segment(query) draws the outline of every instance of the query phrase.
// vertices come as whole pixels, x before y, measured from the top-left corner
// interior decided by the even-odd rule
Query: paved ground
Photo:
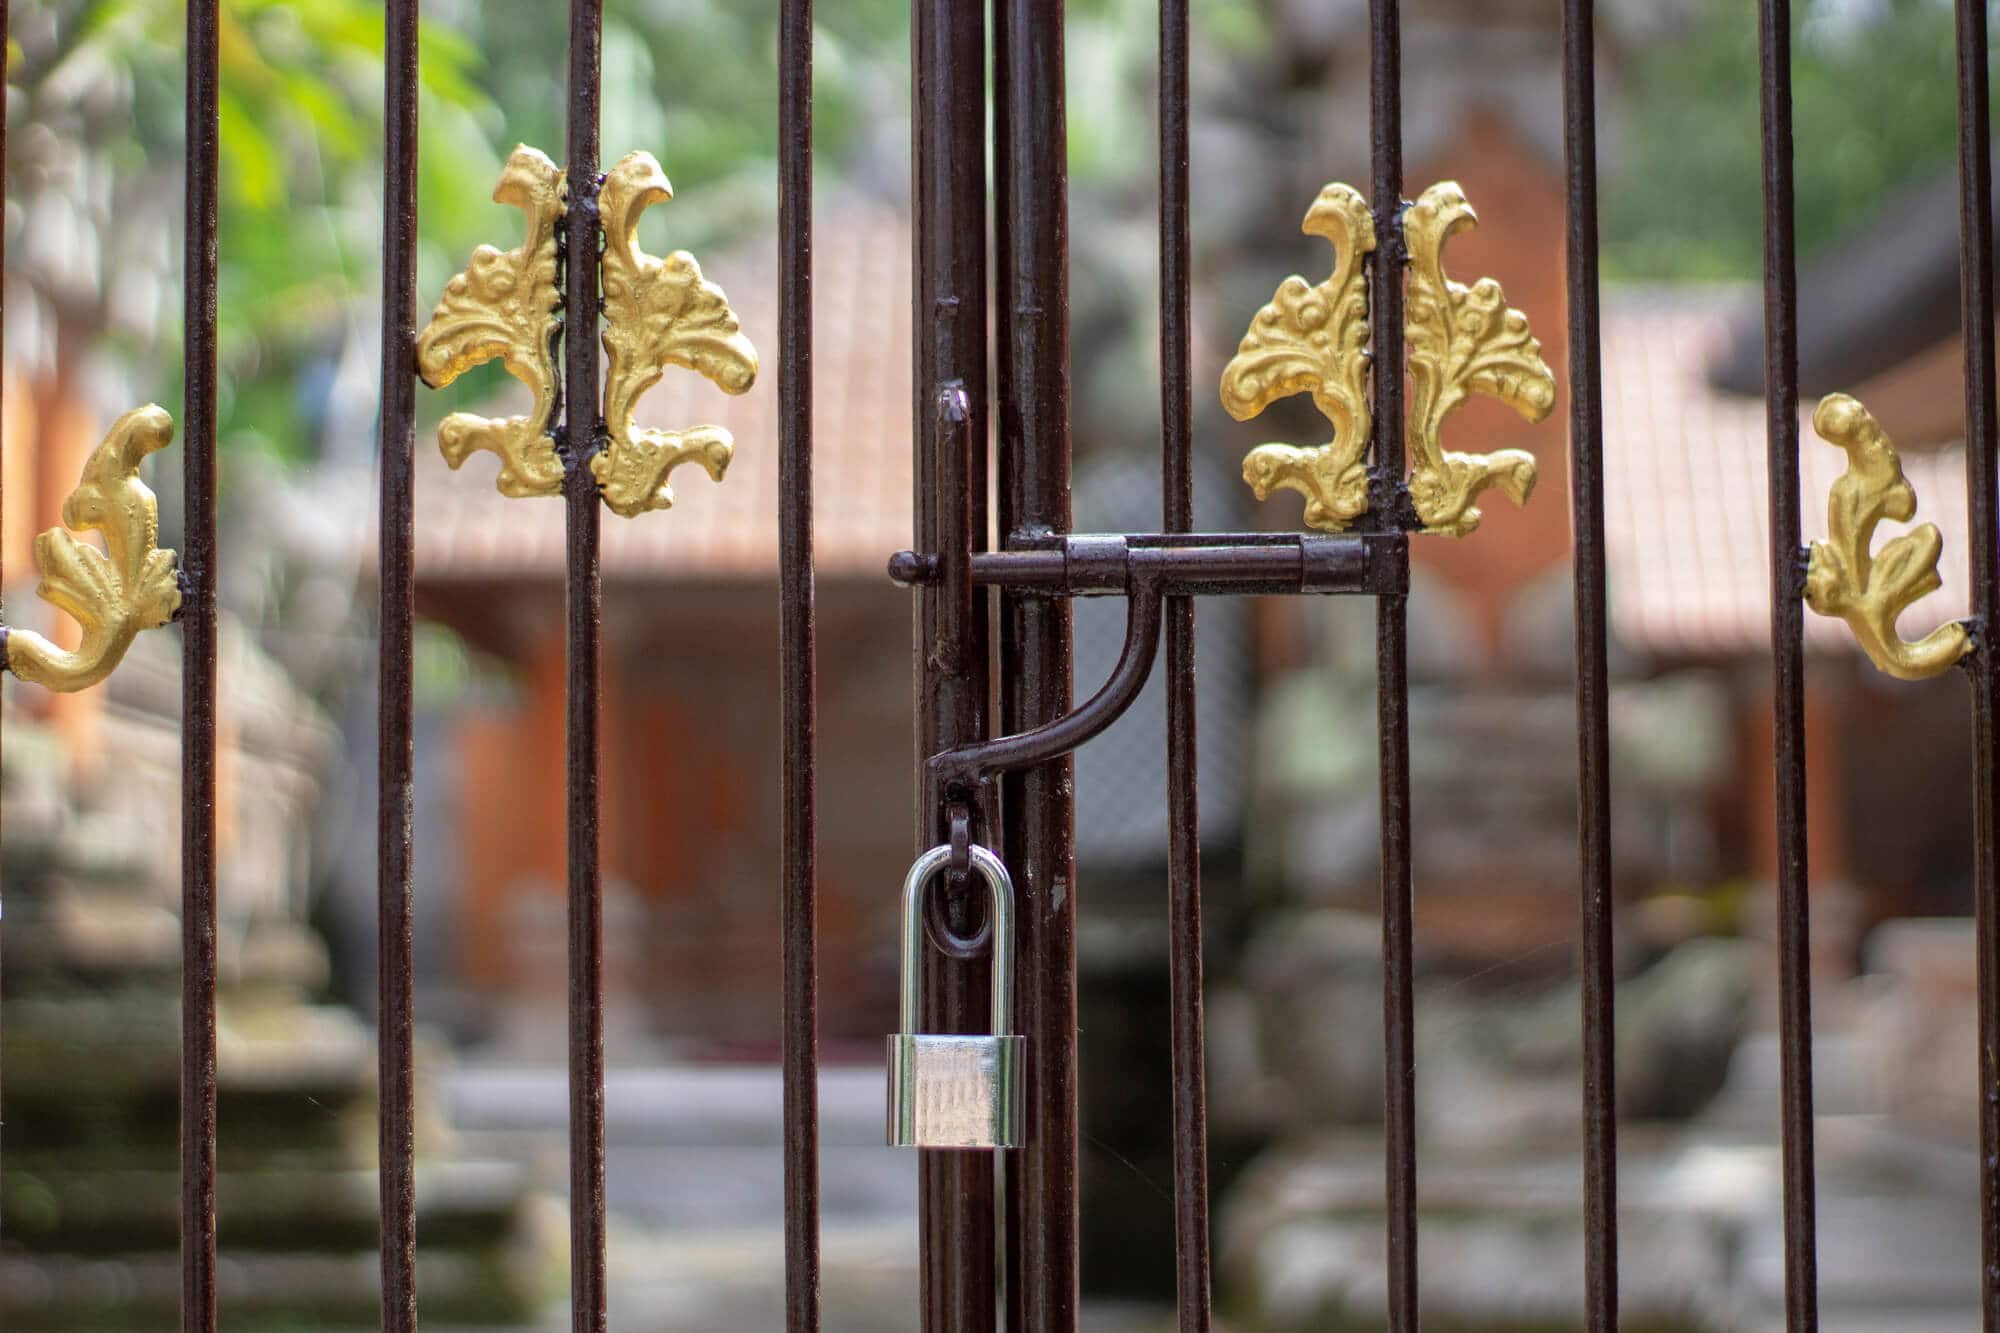
[[[609,1257],[615,1327],[623,1333],[780,1329],[783,1325],[782,1163],[777,1072],[769,1069],[612,1070],[607,1079],[607,1195],[613,1218]],[[915,1156],[882,1146],[883,1086],[878,1069],[824,1071],[820,1098],[823,1310],[826,1333],[895,1333],[916,1329],[917,1274]],[[454,1070],[444,1082],[450,1113],[469,1152],[529,1161],[552,1194],[562,1194],[566,1180],[567,1085],[561,1068],[474,1067]],[[1149,1333],[1164,1326],[1159,1310],[1093,1309],[1084,1323],[1089,1333]],[[566,1312],[557,1309],[536,1333],[561,1333],[570,1327]]]
[[[607,1186],[614,1222],[609,1256],[616,1327],[623,1333],[709,1330],[757,1333],[782,1327],[782,1158],[778,1149],[780,1089],[775,1069],[616,1069],[607,1077]],[[1969,1153],[1900,1138],[1877,1117],[1829,1116],[1819,1128],[1821,1325],[1825,1333],[1963,1333],[1976,1327],[1977,1235],[1976,1178]],[[882,1088],[879,1070],[827,1070],[821,1088],[823,1300],[827,1333],[899,1333],[916,1328],[916,1197],[913,1155],[881,1147]],[[553,1198],[566,1192],[567,1085],[561,1068],[470,1066],[447,1074],[443,1091],[467,1151],[529,1162]],[[1738,1261],[1756,1310],[1744,1333],[1781,1333],[1782,1261],[1773,1152],[1758,1198],[1768,1194],[1771,1208],[1748,1226]],[[1173,1326],[1170,1310],[1107,1308],[1087,1311],[1086,1333],[1155,1333]],[[1777,1126],[1754,1091],[1744,1105],[1742,1124]],[[568,1314],[558,1308],[531,1333],[564,1333]]]
[[[1822,1333],[1969,1333],[1979,1327],[1979,1213],[1977,1155],[1973,1146],[1918,1132],[1877,1110],[1874,1099],[1855,1089],[1845,1046],[1824,1036],[1815,1042],[1818,1269]],[[1738,1054],[1730,1092],[1705,1118],[1715,1130],[1774,1143],[1779,1121],[1776,1036],[1762,1033],[1748,1039]],[[1776,1148],[1772,1146],[1761,1214],[1747,1230],[1742,1261],[1752,1287],[1761,1295],[1756,1333],[1782,1333],[1783,1287],[1782,1225]]]

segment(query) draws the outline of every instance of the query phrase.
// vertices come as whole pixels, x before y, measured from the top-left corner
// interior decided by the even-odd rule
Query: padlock
[[[971,865],[988,886],[991,908],[991,1033],[987,1035],[924,1034],[918,1031],[920,982],[924,939],[922,900],[930,881],[952,856],[950,846],[935,847],[918,858],[906,877],[903,893],[900,1032],[888,1037],[888,1145],[927,1148],[1014,1148],[1021,1145],[1026,1037],[1011,1034],[1014,925],[1012,882],[1002,862],[985,847],[970,847]]]

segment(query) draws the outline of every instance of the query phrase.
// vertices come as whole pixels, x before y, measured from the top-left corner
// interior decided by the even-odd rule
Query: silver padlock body
[[[1019,1148],[1023,1119],[1025,1036],[895,1034],[887,1037],[889,1146],[929,1148]]]

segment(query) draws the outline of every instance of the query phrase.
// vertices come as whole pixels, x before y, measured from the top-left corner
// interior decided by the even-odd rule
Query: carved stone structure
[[[10,700],[0,791],[7,920],[0,1029],[7,1065],[0,1095],[9,1158],[0,1186],[0,1277],[9,1328],[165,1329],[175,1321],[179,1275],[176,1165],[180,940],[178,909],[179,675],[173,639],[159,634],[140,638],[112,683],[96,761],[82,760]],[[332,732],[277,668],[241,639],[225,643],[224,675],[232,684],[221,756],[219,925],[220,1239],[229,1254],[220,1295],[223,1318],[242,1328],[376,1326],[375,1056],[371,1031],[350,1011],[312,1000],[327,985],[326,953],[307,925],[305,832]],[[420,1257],[427,1311],[456,1322],[514,1322],[533,1311],[558,1273],[560,1216],[551,1227],[513,1164],[452,1160],[446,1128],[434,1112],[419,1127]]]

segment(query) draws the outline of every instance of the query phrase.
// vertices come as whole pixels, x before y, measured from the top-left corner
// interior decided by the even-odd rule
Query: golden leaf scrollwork
[[[1336,265],[1327,280],[1315,285],[1296,275],[1287,278],[1255,317],[1222,375],[1221,396],[1225,408],[1238,421],[1250,420],[1278,400],[1306,391],[1334,431],[1330,443],[1309,447],[1272,442],[1255,447],[1245,457],[1242,475],[1260,501],[1285,488],[1306,496],[1304,520],[1312,528],[1339,532],[1366,511],[1369,482],[1363,459],[1372,431],[1367,392],[1369,327],[1363,257],[1376,248],[1375,230],[1367,202],[1353,188],[1335,182],[1324,187],[1305,216],[1301,230],[1334,243]]]
[[[542,152],[522,144],[511,153],[492,198],[522,208],[527,221],[524,243],[509,252],[481,244],[461,273],[452,278],[417,342],[417,372],[428,386],[441,389],[472,367],[496,359],[535,395],[529,414],[497,419],[461,412],[448,415],[440,426],[440,448],[454,470],[476,451],[489,450],[502,460],[496,488],[509,497],[552,496],[562,492],[563,466],[549,431],[557,400],[558,377],[553,347],[560,325],[561,296],[557,284],[557,230],[566,210],[564,173]]]
[[[1545,419],[1555,403],[1555,382],[1523,313],[1508,306],[1500,285],[1489,277],[1467,287],[1445,275],[1442,250],[1449,237],[1477,220],[1459,185],[1445,181],[1431,187],[1403,213],[1402,238],[1408,257],[1405,345],[1412,392],[1408,420],[1411,503],[1422,531],[1459,537],[1475,530],[1481,518],[1477,497],[1494,486],[1524,504],[1536,480],[1535,459],[1517,448],[1476,455],[1442,448],[1445,419],[1476,393],[1498,397],[1532,423]],[[1334,429],[1332,442],[1311,448],[1279,443],[1256,446],[1245,458],[1243,476],[1260,501],[1283,488],[1306,496],[1305,524],[1328,531],[1344,530],[1367,511],[1370,500],[1366,458],[1372,427],[1368,397],[1370,316],[1363,258],[1376,249],[1377,240],[1368,202],[1353,188],[1336,182],[1323,188],[1304,220],[1303,231],[1332,240],[1338,257],[1332,276],[1316,286],[1290,276],[1255,317],[1221,378],[1222,403],[1236,420],[1249,420],[1279,399],[1306,391]]]
[[[182,603],[173,552],[159,549],[156,495],[137,476],[141,460],[171,443],[174,426],[168,412],[151,404],[122,415],[86,460],[79,483],[65,499],[61,516],[66,528],[102,534],[103,553],[56,527],[39,534],[33,546],[41,599],[75,619],[83,633],[75,651],[63,650],[42,635],[18,628],[5,631],[5,666],[18,677],[64,693],[80,690],[102,681],[114,670],[140,631],[168,624]]]
[[[716,482],[723,479],[734,449],[729,431],[711,424],[680,430],[639,428],[631,419],[638,399],[661,379],[667,366],[676,365],[699,372],[729,394],[742,394],[754,384],[759,362],[721,288],[705,279],[695,258],[683,250],[658,259],[639,250],[637,228],[644,209],[673,197],[672,187],[657,160],[650,153],[632,152],[606,174],[599,201],[607,240],[601,265],[607,363],[604,416],[609,443],[590,462],[608,506],[625,517],[672,506],[675,497],[667,476],[684,462],[698,462]]]
[[[1922,680],[1946,672],[1971,650],[1971,638],[1962,623],[1946,623],[1914,643],[1902,639],[1895,628],[1899,616],[1916,600],[1942,587],[1937,568],[1942,542],[1938,527],[1927,522],[1871,551],[1875,529],[1885,519],[1904,523],[1914,518],[1917,500],[1892,442],[1863,404],[1846,394],[1825,396],[1813,415],[1814,428],[1826,441],[1847,453],[1848,467],[1828,493],[1828,537],[1811,544],[1805,592],[1806,603],[1819,614],[1844,620],[1874,664],[1885,673],[1903,680]]]
[[[1509,449],[1481,455],[1444,450],[1441,439],[1444,420],[1476,392],[1500,399],[1531,423],[1544,419],[1554,406],[1555,382],[1523,312],[1509,307],[1499,283],[1486,277],[1468,287],[1449,278],[1443,268],[1443,246],[1452,235],[1476,223],[1476,215],[1456,182],[1442,182],[1427,189],[1404,214],[1404,236],[1410,259],[1405,337],[1413,392],[1409,422],[1412,502],[1425,531],[1462,537],[1476,529],[1482,515],[1475,502],[1488,487],[1497,487],[1520,505],[1526,502],[1536,479],[1535,459],[1523,450]]]

